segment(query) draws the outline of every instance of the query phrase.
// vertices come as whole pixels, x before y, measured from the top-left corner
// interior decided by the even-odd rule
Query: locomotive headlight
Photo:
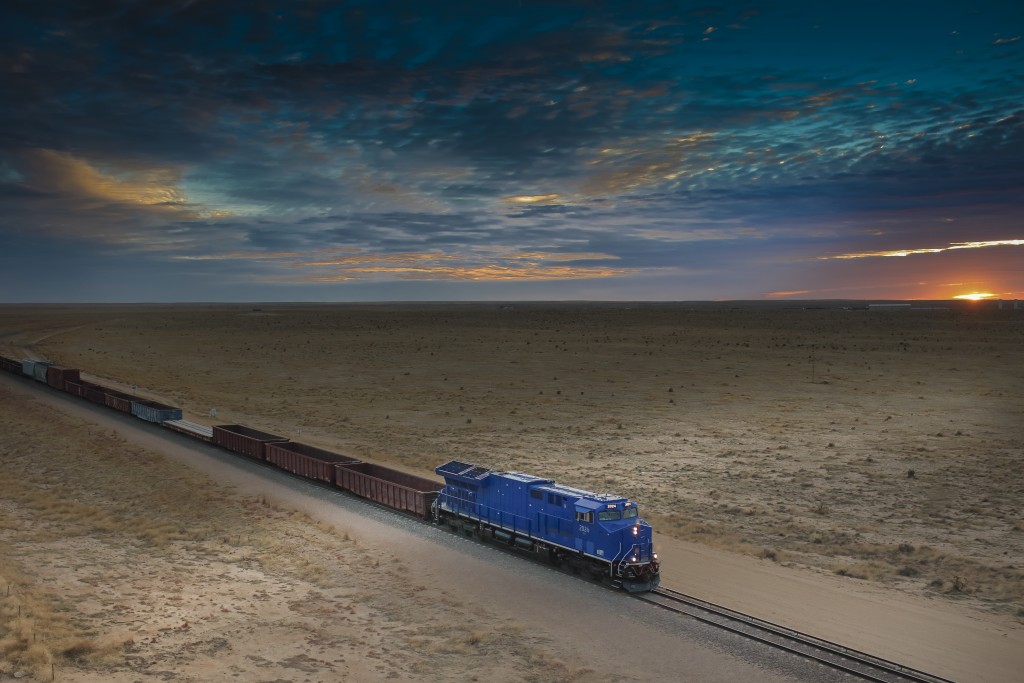
[[[656,560],[658,559],[658,556],[656,552],[654,553],[653,554],[653,559]]]
[[[637,561],[637,557],[635,557],[635,556],[631,558],[631,561],[634,563],[638,562]]]
[[[637,536],[639,532],[639,528],[636,526],[635,525],[632,529],[634,537],[635,536]]]

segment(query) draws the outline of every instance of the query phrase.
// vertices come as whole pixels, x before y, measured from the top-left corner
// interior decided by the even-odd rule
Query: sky
[[[0,302],[873,299],[944,299],[971,294],[1024,298],[1024,2],[774,2],[714,3],[572,0],[306,2],[175,0],[7,0],[0,9]]]

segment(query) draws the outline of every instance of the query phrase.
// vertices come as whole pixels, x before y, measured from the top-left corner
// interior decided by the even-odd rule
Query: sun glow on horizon
[[[984,292],[975,292],[973,293],[956,295],[952,298],[962,300],[970,300],[975,301],[996,298],[996,294]]]

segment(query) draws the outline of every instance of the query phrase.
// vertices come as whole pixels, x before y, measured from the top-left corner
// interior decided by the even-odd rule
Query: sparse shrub
[[[93,641],[83,638],[74,642],[70,645],[64,648],[60,653],[65,658],[72,661],[85,661],[89,655],[96,651],[96,645]]]
[[[916,478],[916,473],[914,469],[908,469],[906,475],[908,479],[912,479]]]

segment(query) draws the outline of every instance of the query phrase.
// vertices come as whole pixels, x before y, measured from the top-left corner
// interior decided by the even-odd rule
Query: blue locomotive
[[[619,496],[593,493],[557,484],[553,481],[515,472],[503,472],[459,461],[451,461],[434,469],[447,482],[433,505],[433,520],[548,557],[551,562],[598,579],[606,579],[630,592],[650,591],[660,583],[659,565],[653,548],[652,527],[639,517],[636,503]]]

